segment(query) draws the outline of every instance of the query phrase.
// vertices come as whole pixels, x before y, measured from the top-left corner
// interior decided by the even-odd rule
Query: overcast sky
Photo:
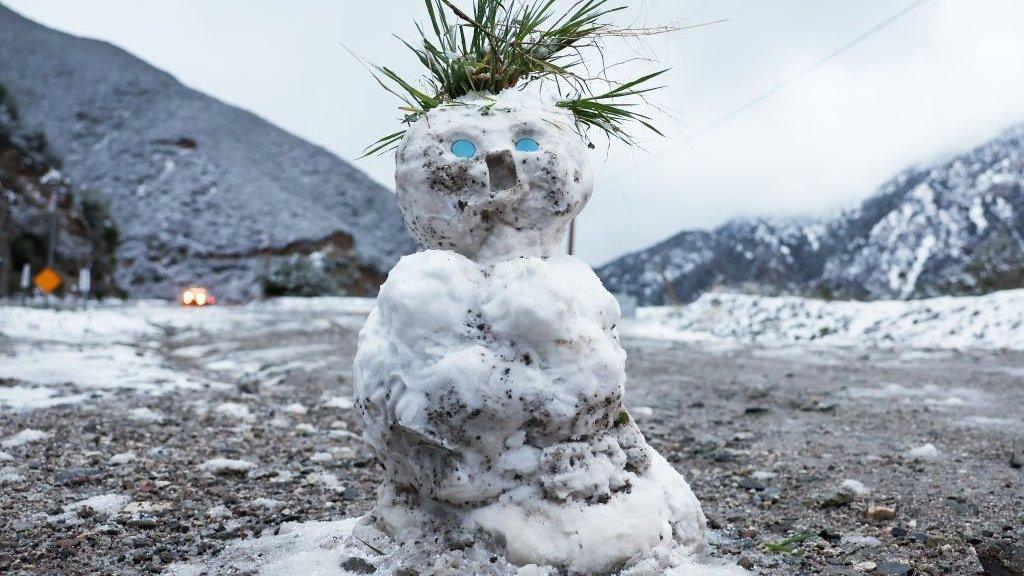
[[[911,0],[631,0],[627,24],[692,24],[727,18],[727,22],[648,40],[646,47],[616,48],[617,54],[651,54],[672,70],[658,102],[676,119],[659,118],[667,137],[645,140],[646,151],[618,145],[592,153],[598,184],[592,203],[580,220],[579,254],[594,265],[661,240],[684,228],[710,228],[736,216],[828,213],[867,196],[883,181],[910,164],[931,161],[975,145],[1024,118],[1024,3],[1020,0],[930,0],[871,37],[723,125],[688,143],[689,136],[911,4]],[[184,83],[251,111],[348,159],[393,190],[392,160],[384,157],[355,161],[365,144],[396,129],[397,106],[342,47],[342,43],[366,59],[416,74],[417,64],[391,34],[414,35],[413,20],[424,18],[421,0],[177,0],[173,3],[123,0],[0,0],[30,18],[74,34],[107,40],[174,74]]]

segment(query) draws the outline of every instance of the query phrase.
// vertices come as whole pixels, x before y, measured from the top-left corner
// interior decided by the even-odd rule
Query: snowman
[[[398,567],[418,550],[430,549],[433,559],[456,553],[466,567],[476,558],[507,567],[537,566],[537,574],[612,574],[644,568],[654,575],[704,552],[705,517],[686,480],[649,445],[624,406],[625,356],[616,333],[619,306],[588,265],[562,251],[568,225],[590,199],[594,180],[583,141],[573,129],[572,113],[533,95],[511,90],[495,94],[472,93],[427,111],[412,124],[396,150],[397,195],[408,229],[424,250],[403,258],[392,270],[359,337],[354,371],[356,407],[365,439],[385,471],[378,502],[354,535]],[[405,561],[395,551],[407,542]]]

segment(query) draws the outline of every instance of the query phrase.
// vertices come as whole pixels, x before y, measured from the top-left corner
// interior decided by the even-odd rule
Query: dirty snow
[[[255,468],[255,464],[246,460],[222,458],[216,458],[205,461],[200,465],[200,469],[204,471],[216,474],[245,473]]]
[[[47,438],[51,435],[46,432],[29,428],[31,429],[25,429],[3,440],[0,444],[3,448],[16,448],[31,443],[40,441]]]
[[[361,518],[348,518],[334,521],[287,522],[282,524],[277,532],[269,530],[259,537],[230,542],[216,557],[201,564],[176,563],[169,567],[167,573],[171,576],[199,576],[203,574],[248,573],[260,576],[353,576],[364,572],[350,572],[339,567],[351,557],[342,544],[352,533]],[[656,569],[650,572],[635,569],[624,573],[620,576],[750,576],[749,572],[733,565],[700,563],[682,558],[679,566],[666,572]],[[486,572],[495,576],[551,576],[551,572],[534,565],[519,568],[513,567]],[[421,576],[446,576],[467,574],[439,563],[431,572],[423,572]],[[373,572],[383,576],[394,572],[383,568]],[[378,561],[371,555],[370,560]]]
[[[908,458],[919,460],[939,460],[942,456],[941,452],[933,443],[926,443],[926,444],[912,448],[906,454]]]

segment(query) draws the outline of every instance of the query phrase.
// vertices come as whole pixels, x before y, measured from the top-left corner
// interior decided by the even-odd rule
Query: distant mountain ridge
[[[911,168],[897,175],[858,206],[829,219],[737,219],[711,231],[684,231],[648,249],[621,257],[597,270],[610,291],[631,295],[644,305],[692,301],[705,291],[718,288],[768,294],[787,294],[860,299],[913,299],[949,294],[982,294],[996,290],[1024,286],[1024,125],[1019,125],[964,154],[926,168]]]
[[[278,293],[308,289],[308,275],[325,291],[372,294],[392,264],[415,247],[405,229],[393,194],[341,159],[274,126],[256,116],[183,86],[174,77],[105,42],[79,38],[43,27],[0,5],[0,83],[17,104],[22,124],[39,132],[60,164],[61,173],[78,189],[95,191],[108,199],[119,232],[117,284],[131,296],[168,297],[188,283],[204,283],[224,298],[245,299],[258,295],[269,282]]]

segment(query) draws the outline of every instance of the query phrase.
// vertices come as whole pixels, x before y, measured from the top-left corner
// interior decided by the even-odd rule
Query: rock
[[[157,519],[149,516],[143,516],[138,518],[134,518],[128,521],[129,526],[142,529],[151,529],[156,528],[158,524]]]
[[[376,566],[359,557],[352,556],[348,558],[341,564],[341,568],[350,572],[358,574],[371,574],[377,571]]]
[[[892,507],[873,505],[875,506],[869,506],[866,511],[866,516],[874,520],[889,520],[895,518],[896,514],[896,510]]]
[[[869,573],[875,570],[877,566],[876,562],[870,561],[863,561],[853,565],[854,570],[861,572]]]
[[[993,539],[989,539],[976,546],[976,551],[984,572],[988,576],[1024,576],[1024,547],[1015,545],[1005,541]]]
[[[758,529],[751,527],[747,527],[749,528],[744,528],[740,530],[740,536],[743,538],[747,538],[751,539],[755,538],[758,534]]]
[[[840,507],[849,505],[854,500],[854,494],[851,492],[843,490],[837,490],[823,496],[819,502],[819,507],[821,508]]]
[[[75,486],[87,483],[93,481],[100,471],[94,468],[71,468],[56,473],[53,480],[58,484],[71,486]]]
[[[740,557],[737,564],[743,568],[748,570],[752,568],[754,564],[753,560],[748,557],[744,555]]]
[[[913,567],[905,564],[895,563],[887,563],[878,563],[877,566],[873,574],[880,576],[911,576],[915,573]]]
[[[1012,452],[1010,456],[1009,462],[1012,468],[1017,469],[1021,469],[1024,465],[1024,449],[1019,449]]]

